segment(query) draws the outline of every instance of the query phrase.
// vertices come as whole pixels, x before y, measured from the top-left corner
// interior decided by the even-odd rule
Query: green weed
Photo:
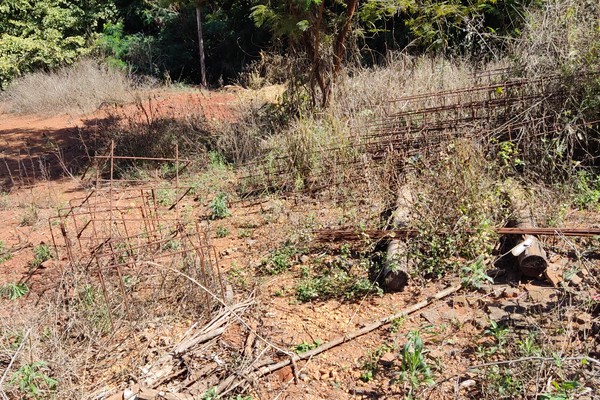
[[[10,260],[13,256],[5,247],[5,245],[3,241],[0,241],[0,264],[4,263],[6,261]]]
[[[493,279],[487,275],[486,270],[486,266],[484,263],[484,256],[479,256],[475,261],[468,265],[461,268],[460,272],[461,280],[464,287],[477,289],[481,288],[482,284],[486,282],[493,283]]]
[[[51,251],[48,245],[44,244],[40,244],[34,248],[34,259],[30,263],[30,267],[34,269],[39,267],[46,261],[53,257],[52,256]]]
[[[314,349],[320,346],[323,343],[318,339],[317,339],[311,343],[303,342],[297,345],[293,346],[292,350],[298,354],[301,354]]]
[[[575,179],[575,197],[573,201],[574,205],[580,209],[600,209],[600,176],[584,171],[579,171]]]
[[[48,398],[47,392],[55,390],[58,384],[57,380],[47,375],[48,365],[45,361],[37,361],[30,364],[26,364],[20,367],[12,376],[10,383],[17,386],[20,392],[28,398],[38,399],[41,398]]]
[[[23,283],[7,283],[0,288],[0,292],[4,295],[10,300],[15,300],[28,294],[29,290],[27,284]]]
[[[265,259],[261,263],[259,267],[259,272],[266,274],[274,275],[282,273],[290,269],[291,268],[294,256],[301,252],[289,243],[286,244],[275,250]]]
[[[363,360],[361,368],[362,372],[360,378],[364,382],[368,382],[374,379],[376,375],[379,370],[379,361],[382,356],[387,353],[393,349],[390,345],[384,344],[369,352]]]
[[[216,230],[216,236],[219,238],[224,238],[228,236],[229,234],[230,233],[228,227],[218,226]]]
[[[432,372],[426,361],[425,357],[426,351],[425,352],[423,341],[418,331],[411,331],[408,335],[408,339],[401,351],[401,370],[398,380],[409,384],[410,388],[410,394],[422,385],[433,385],[434,383]]]
[[[376,282],[373,282],[367,277],[368,271],[372,266],[371,261],[365,258],[361,258],[356,262],[350,259],[350,249],[342,247],[338,258],[328,266],[319,266],[316,271],[316,274],[311,274],[309,269],[305,268],[301,269],[301,275],[302,279],[295,287],[297,300],[304,302],[318,299],[323,300],[330,298],[341,298],[347,300],[352,300],[369,294],[382,295],[383,291]]]
[[[21,215],[20,219],[19,226],[33,226],[39,219],[38,211],[36,206],[34,205],[36,204],[29,204],[26,209]]]
[[[227,195],[222,192],[217,195],[209,205],[211,213],[210,218],[214,220],[218,219],[222,219],[231,216],[231,214],[228,208]]]

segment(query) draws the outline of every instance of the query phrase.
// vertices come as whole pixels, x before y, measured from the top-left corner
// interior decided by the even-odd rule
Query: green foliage
[[[26,364],[20,367],[12,376],[10,383],[17,386],[19,391],[28,398],[37,399],[48,398],[48,392],[54,391],[58,384],[57,380],[47,375],[48,365],[45,361],[37,361],[30,364]]]
[[[506,340],[505,338],[509,331],[509,329],[499,324],[495,320],[490,320],[490,326],[483,332],[493,337],[499,344],[504,344]]]
[[[0,293],[7,297],[10,300],[15,300],[29,293],[29,289],[26,283],[8,283],[0,287]]]
[[[218,226],[216,230],[216,236],[219,238],[224,238],[228,236],[229,234],[230,233],[228,228],[223,226]]]
[[[374,379],[376,375],[379,370],[379,361],[382,356],[386,353],[392,350],[392,346],[384,344],[369,352],[364,358],[362,362],[361,369],[362,370],[360,378],[363,382],[368,382]]]
[[[399,380],[410,384],[410,393],[422,385],[433,385],[434,383],[432,372],[426,361],[425,356],[426,353],[422,339],[418,331],[411,331],[408,335],[408,339],[400,353],[402,362]]]
[[[540,400],[567,400],[572,399],[576,391],[581,385],[578,381],[564,381],[562,382],[552,381],[552,386],[556,392],[552,393],[542,393],[539,397]]]
[[[299,301],[304,302],[315,300],[325,300],[331,298],[339,298],[347,300],[353,300],[370,294],[377,295],[382,295],[383,291],[376,282],[372,282],[367,276],[373,265],[370,259],[364,258],[360,258],[356,261],[350,259],[349,248],[342,246],[340,255],[334,262],[317,266],[313,275],[307,267],[302,272],[302,280],[295,286],[296,296]]]
[[[271,253],[266,259],[262,261],[259,267],[259,272],[274,275],[282,273],[290,269],[292,265],[292,258],[300,252],[288,242],[281,247],[271,252]]]
[[[5,248],[5,246],[4,242],[0,240],[0,264],[4,263],[4,262],[9,260],[13,257],[12,253]]]
[[[218,397],[217,389],[216,387],[212,387],[205,392],[204,392],[200,398],[202,400],[216,400]]]
[[[315,349],[321,345],[323,343],[318,339],[317,339],[311,343],[303,342],[297,345],[293,346],[292,350],[298,354],[301,354],[307,352],[307,351]]]
[[[209,205],[211,213],[210,218],[214,220],[217,219],[222,219],[231,216],[231,214],[228,208],[227,194],[222,192],[217,195]]]
[[[52,256],[50,248],[48,245],[42,243],[34,248],[34,259],[30,263],[30,268],[38,268],[46,261],[53,257]]]
[[[516,397],[520,394],[522,394],[523,386],[522,382],[517,377],[512,374],[510,369],[501,370],[498,366],[494,366],[489,369],[486,375],[486,382],[489,386],[488,390],[492,391],[497,395],[501,396],[501,398],[509,398],[511,399]]]
[[[49,69],[71,63],[88,51],[88,42],[93,33],[99,29],[102,21],[110,20],[116,11],[113,3],[96,1],[79,2],[60,0],[44,0],[40,1],[24,0],[3,1],[0,8],[0,89],[4,89],[13,78],[38,69]]]
[[[480,256],[473,262],[461,268],[460,273],[462,281],[463,286],[471,288],[479,289],[484,282],[493,283],[493,279],[487,275],[486,270],[486,266],[484,262],[485,258],[484,256]]]
[[[580,209],[600,209],[600,176],[586,171],[579,171],[575,177],[574,188],[575,190],[574,205]]]

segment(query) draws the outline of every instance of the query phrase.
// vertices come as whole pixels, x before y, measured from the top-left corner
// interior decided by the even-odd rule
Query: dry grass
[[[124,72],[110,68],[94,60],[82,60],[75,64],[52,72],[38,72],[27,75],[11,83],[1,98],[5,104],[4,111],[12,113],[25,114],[48,114],[72,112],[85,113],[93,111],[105,103],[122,103],[130,99],[131,84]]]
[[[511,52],[524,71],[527,76],[537,76],[549,73],[564,72],[576,72],[589,67],[595,68],[599,66],[598,57],[600,50],[600,6],[599,2],[580,0],[553,0],[544,3],[541,9],[533,9],[526,18],[527,22],[521,37],[512,44]]]

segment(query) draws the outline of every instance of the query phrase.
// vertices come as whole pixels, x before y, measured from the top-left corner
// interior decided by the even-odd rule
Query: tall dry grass
[[[23,114],[40,114],[44,115],[70,112],[85,113],[93,111],[105,103],[121,103],[129,100],[132,86],[127,76],[123,71],[111,68],[100,62],[86,58],[72,65],[49,72],[36,72],[22,77],[12,82],[0,98],[4,102],[4,112]]]

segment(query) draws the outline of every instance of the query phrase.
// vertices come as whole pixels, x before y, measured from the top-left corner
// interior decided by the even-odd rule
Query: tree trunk
[[[197,29],[199,49],[200,64],[201,76],[201,82],[202,86],[207,87],[206,71],[205,62],[205,57],[203,37],[202,24],[202,17],[201,12],[200,5],[196,5],[196,11]]]

